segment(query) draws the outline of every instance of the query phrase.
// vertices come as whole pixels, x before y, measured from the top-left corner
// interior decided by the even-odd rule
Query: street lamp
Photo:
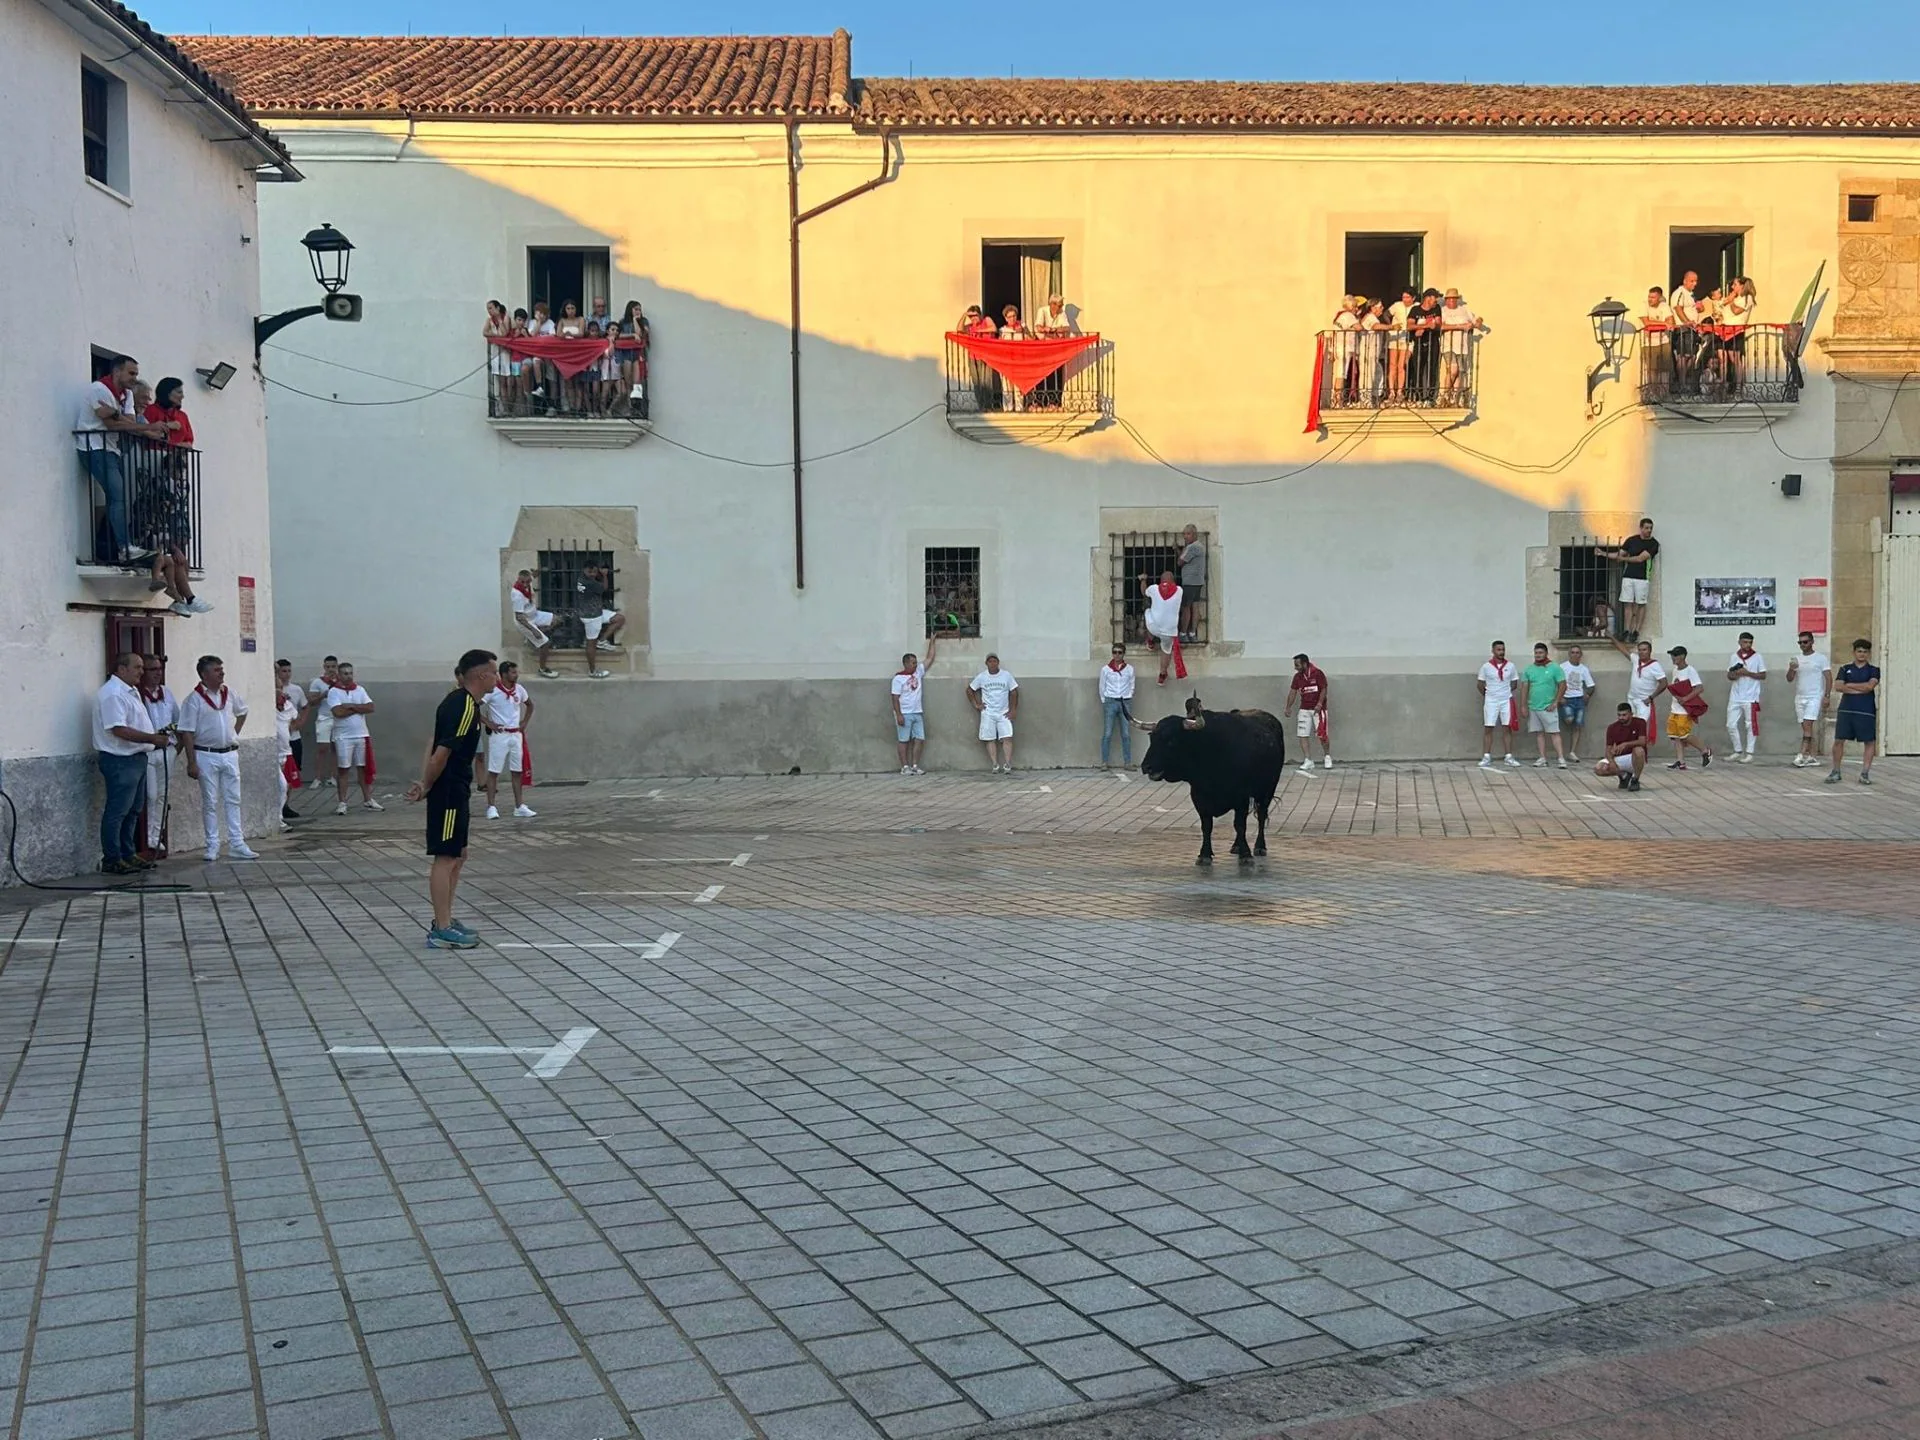
[[[326,293],[326,299],[320,304],[301,307],[255,319],[256,364],[265,341],[289,324],[314,315],[323,315],[330,320],[358,321],[362,314],[361,297],[342,292],[347,279],[353,243],[341,232],[325,222],[307,233],[300,241],[308,251],[314,278]]]
[[[1627,318],[1628,310],[1625,304],[1608,296],[1590,310],[1589,317],[1594,339],[1603,351],[1603,360],[1587,371],[1587,415],[1590,420],[1598,413],[1593,398],[1601,379],[1618,377],[1620,367],[1630,351],[1634,330]]]

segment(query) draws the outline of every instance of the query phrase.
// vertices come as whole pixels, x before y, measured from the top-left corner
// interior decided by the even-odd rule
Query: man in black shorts
[[[455,669],[457,686],[438,704],[432,737],[423,762],[421,778],[408,786],[404,797],[409,803],[427,799],[426,851],[432,858],[430,886],[434,922],[427,939],[428,948],[472,948],[478,945],[477,934],[453,921],[454,898],[467,847],[474,756],[484,734],[480,702],[495,686],[497,673],[495,653],[475,648],[462,655]]]

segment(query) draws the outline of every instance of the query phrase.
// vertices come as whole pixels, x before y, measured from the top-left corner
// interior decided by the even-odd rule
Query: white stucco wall
[[[523,304],[527,245],[611,245],[615,303],[640,297],[654,325],[653,435],[622,451],[520,449],[488,429],[479,374],[417,403],[353,408],[271,391],[280,631],[304,668],[325,651],[353,656],[367,678],[438,678],[461,648],[499,640],[498,558],[522,505],[633,505],[651,566],[652,675],[661,679],[769,680],[880,675],[920,631],[922,544],[982,543],[987,634],[968,653],[996,646],[1023,675],[1091,675],[1089,566],[1107,508],[1213,511],[1226,636],[1245,652],[1204,662],[1212,674],[1272,673],[1302,647],[1352,672],[1471,671],[1491,635],[1527,642],[1526,550],[1548,543],[1550,511],[1653,512],[1667,551],[1658,639],[1715,655],[1733,635],[1690,623],[1694,576],[1773,575],[1790,621],[1796,580],[1829,571],[1833,389],[1813,351],[1802,401],[1769,431],[1733,422],[1688,433],[1635,414],[1610,424],[1560,471],[1538,471],[1585,436],[1583,370],[1595,357],[1585,310],[1606,293],[1634,302],[1664,273],[1670,225],[1745,225],[1768,319],[1781,319],[1833,241],[1837,177],[1860,162],[1833,144],[1721,137],[1712,156],[1678,142],[1219,138],[1188,160],[1168,141],[906,137],[897,180],[806,227],[806,451],[825,453],[937,407],[891,441],[807,467],[808,587],[794,590],[788,438],[784,178],[775,129],[442,126],[328,131],[283,125],[309,182],[264,200],[268,303],[291,303],[311,285],[286,240],[325,217],[353,236],[364,324],[302,327],[266,363],[289,386],[346,400],[395,400],[450,383],[482,362],[483,301]],[[950,433],[941,416],[937,342],[976,287],[981,235],[1068,235],[1068,298],[1115,344],[1118,410],[1171,461],[1230,483],[1300,468],[1335,443],[1301,435],[1313,340],[1337,296],[1342,231],[1425,228],[1429,280],[1460,286],[1489,322],[1478,420],[1452,437],[1374,435],[1349,456],[1269,485],[1205,485],[1156,464],[1119,428],[1054,447],[981,447]],[[809,141],[804,205],[867,178],[878,150],[871,136]],[[1391,200],[1415,162],[1429,178],[1413,214]],[[714,463],[667,442],[768,462],[762,470]],[[1611,415],[1633,399],[1629,381],[1602,391]],[[340,546],[366,564],[343,590]],[[1777,493],[1787,471],[1804,476],[1800,500]],[[1784,653],[1791,624],[1762,643]]]

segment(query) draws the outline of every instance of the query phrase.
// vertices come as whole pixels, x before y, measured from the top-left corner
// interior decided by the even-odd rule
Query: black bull
[[[1153,724],[1134,722],[1152,735],[1140,770],[1150,780],[1189,784],[1191,800],[1200,818],[1203,840],[1196,864],[1212,864],[1212,819],[1232,810],[1236,837],[1231,851],[1245,863],[1266,854],[1265,830],[1270,805],[1286,761],[1282,721],[1262,710],[1205,711],[1196,699],[1188,702],[1186,716],[1168,716]],[[1257,837],[1251,850],[1246,839],[1248,809],[1257,814]]]

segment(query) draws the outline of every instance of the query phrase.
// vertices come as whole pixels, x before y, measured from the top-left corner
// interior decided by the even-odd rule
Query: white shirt
[[[1746,704],[1758,703],[1762,698],[1762,682],[1767,669],[1765,659],[1757,651],[1743,662],[1736,651],[1729,659],[1729,668],[1742,667],[1747,673],[1732,681],[1729,698],[1731,703]]]
[[[1359,317],[1352,310],[1343,309],[1336,313],[1333,322],[1333,328],[1337,330],[1350,330],[1358,328],[1360,322]]]
[[[548,318],[543,320],[536,317],[530,317],[528,331],[529,335],[535,337],[552,337],[555,333],[555,325],[552,319]]]
[[[1692,293],[1683,286],[1672,290],[1670,297],[1670,307],[1679,321],[1686,324],[1697,324],[1701,316],[1701,311]]]
[[[1182,587],[1176,585],[1171,596],[1164,595],[1160,584],[1155,583],[1146,590],[1145,626],[1149,633],[1161,639],[1171,639],[1179,634],[1179,618],[1184,592]]]
[[[534,612],[536,608],[533,602],[518,588],[510,587],[509,592],[509,599],[513,613],[517,616]]]
[[[324,697],[334,683],[324,677],[316,677],[308,683],[307,691],[309,695],[317,698]]]
[[[1643,668],[1635,656],[1630,662],[1630,672],[1627,695],[1629,700],[1645,704],[1666,675],[1664,668],[1657,659],[1649,660]]]
[[[1723,319],[1725,323],[1743,327],[1749,323],[1751,314],[1755,307],[1755,302],[1749,295],[1728,296],[1723,303]]]
[[[244,700],[228,686],[217,692],[203,692],[202,687],[197,686],[180,705],[178,724],[182,732],[191,733],[196,748],[217,749],[236,745],[238,741],[235,721],[249,712]]]
[[[368,719],[364,713],[355,713],[344,717],[336,716],[333,721],[332,738],[336,741],[364,738],[369,735]],[[329,712],[341,705],[372,703],[367,690],[357,684],[350,690],[344,690],[336,684],[328,689],[324,702]]]
[[[1653,333],[1648,337],[1651,343],[1664,343],[1666,336],[1663,332],[1670,331],[1675,322],[1675,311],[1671,305],[1664,302],[1659,305],[1647,307],[1640,319],[1643,330],[1651,329]]]
[[[529,691],[517,682],[511,689],[498,684],[481,701],[485,724],[500,730],[516,730],[521,728],[526,704],[530,701]]]
[[[117,397],[103,380],[96,380],[88,386],[74,429],[89,433],[75,435],[76,448],[83,451],[112,448],[115,442],[108,439],[105,423],[97,412],[97,407],[108,407],[128,416],[133,414],[132,392]]]
[[[900,712],[903,716],[923,713],[925,665],[917,664],[911,674],[897,673],[891,679],[890,694],[897,698]]]
[[[296,683],[290,681],[276,694],[275,733],[277,744],[277,754],[284,757],[291,754],[291,729],[294,718],[298,715],[306,700],[306,695]]]
[[[1398,332],[1405,332],[1407,327],[1407,317],[1413,307],[1403,300],[1395,302],[1388,307],[1388,317],[1392,328]]]
[[[1564,699],[1576,699],[1584,697],[1595,685],[1594,678],[1590,670],[1584,663],[1578,664],[1563,661],[1561,666],[1565,682]]]
[[[1063,335],[1072,332],[1073,324],[1064,305],[1057,314],[1048,308],[1043,308],[1028,323],[1030,328],[1036,331],[1056,331]]]
[[[1517,668],[1511,658],[1496,665],[1491,659],[1481,665],[1477,677],[1485,686],[1485,698],[1491,701],[1502,702],[1510,701],[1518,674]]]
[[[97,692],[93,726],[94,749],[117,756],[142,755],[154,747],[114,735],[112,729],[118,725],[146,733],[151,729],[145,705],[138,690],[115,675],[109,677]]]
[[[1811,654],[1796,654],[1793,662],[1796,667],[1795,693],[1798,698],[1809,699],[1820,699],[1825,691],[1825,677],[1832,667],[1829,658],[1823,653],[1816,651]]]
[[[178,705],[169,688],[163,685],[158,700],[149,700],[142,693],[142,700],[150,722],[144,728],[157,733],[174,723],[178,714]]]
[[[1450,353],[1463,354],[1467,352],[1470,342],[1470,333],[1479,326],[1479,317],[1463,303],[1450,309],[1443,305],[1439,312],[1441,317],[1443,349]]]
[[[1124,663],[1118,672],[1109,664],[1102,665],[1098,677],[1099,695],[1102,700],[1133,698],[1136,678],[1134,667],[1129,663]]]
[[[1689,691],[1689,695],[1702,688],[1703,682],[1698,670],[1689,664],[1681,667],[1675,671],[1669,682],[1669,689],[1672,713],[1685,715],[1686,711],[1680,695],[1673,692],[1673,687],[1682,684],[1690,684],[1694,689]]]
[[[984,669],[969,682],[969,689],[981,695],[985,713],[992,715],[1005,715],[1008,711],[1010,693],[1018,689],[1018,681],[1004,668],[997,672],[990,672]]]

